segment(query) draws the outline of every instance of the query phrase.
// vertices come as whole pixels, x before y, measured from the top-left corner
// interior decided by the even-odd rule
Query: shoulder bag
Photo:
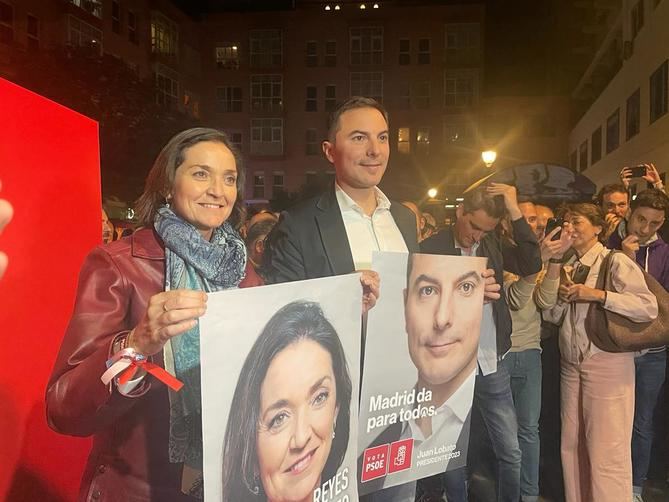
[[[594,302],[590,305],[585,322],[585,330],[590,340],[600,349],[607,352],[632,352],[661,346],[669,343],[669,294],[661,284],[644,270],[642,270],[648,289],[656,296],[658,305],[658,316],[653,320],[646,322],[635,322],[619,314],[606,310],[602,304]],[[611,251],[603,260],[595,288],[602,290],[616,292],[611,277],[611,270],[612,256],[618,251]]]

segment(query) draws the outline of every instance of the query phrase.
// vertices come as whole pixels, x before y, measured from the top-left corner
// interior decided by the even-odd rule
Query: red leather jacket
[[[182,464],[171,464],[168,459],[169,425],[169,408],[167,387],[147,376],[138,394],[131,397],[122,396],[113,386],[105,386],[100,379],[114,339],[135,327],[144,315],[149,298],[164,289],[164,247],[152,229],[141,229],[131,236],[93,250],[84,262],[80,275],[74,311],[59,352],[48,386],[46,396],[47,415],[50,426],[60,433],[78,436],[94,436],[93,445],[82,480],[79,500],[99,502],[194,501],[180,492]],[[162,366],[162,353],[152,359]]]

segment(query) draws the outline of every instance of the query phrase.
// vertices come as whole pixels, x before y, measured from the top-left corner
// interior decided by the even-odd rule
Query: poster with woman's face
[[[380,275],[380,298],[368,316],[360,408],[358,438],[360,495],[402,484],[410,494],[414,480],[465,465],[482,315],[485,282],[481,274],[486,268],[486,258],[395,253],[374,253],[373,268]]]
[[[342,276],[245,289],[232,290],[209,294],[207,312],[200,322],[203,436],[204,446],[204,492],[206,501],[241,502],[351,502],[357,500],[356,460],[362,290],[358,273]]]

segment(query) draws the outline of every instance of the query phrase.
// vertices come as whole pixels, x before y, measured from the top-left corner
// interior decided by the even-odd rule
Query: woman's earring
[[[171,196],[167,196],[165,199],[165,203],[164,206],[168,209],[170,209],[170,206]]]
[[[252,490],[251,490],[254,495],[258,495],[260,492],[259,481],[259,477],[257,473],[255,473],[254,476],[253,486]]]
[[[336,433],[336,419],[335,422],[334,421],[333,426],[332,439],[335,439]]]

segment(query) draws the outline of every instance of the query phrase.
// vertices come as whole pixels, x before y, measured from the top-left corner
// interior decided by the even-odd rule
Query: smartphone
[[[562,225],[562,221],[557,218],[548,218],[545,230],[545,235],[549,234],[556,228]],[[559,240],[561,236],[561,230],[553,236],[551,240]]]
[[[631,168],[630,167],[631,173],[631,177],[634,178],[640,178],[646,175],[646,166],[644,165],[638,165]]]

